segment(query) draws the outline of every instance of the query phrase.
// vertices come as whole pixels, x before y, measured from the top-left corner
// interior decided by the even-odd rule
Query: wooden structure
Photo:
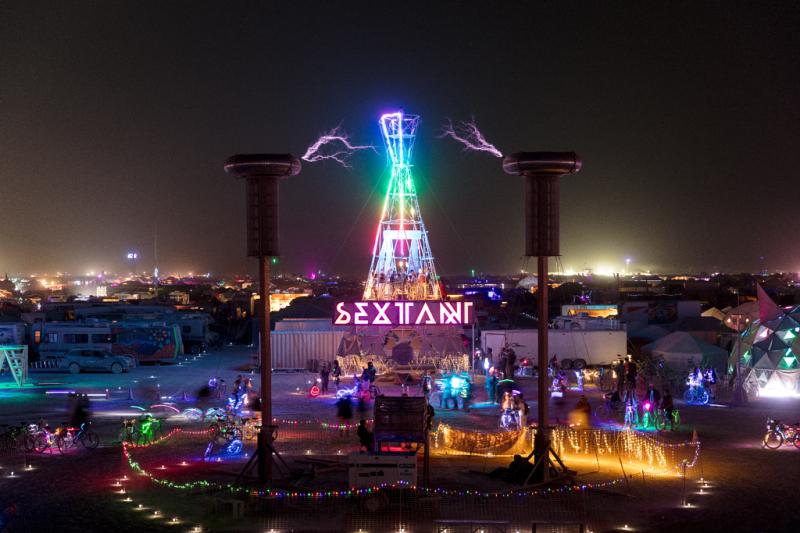
[[[390,444],[402,445],[415,443],[423,445],[423,486],[428,486],[430,473],[430,459],[429,432],[431,424],[428,413],[428,404],[425,397],[414,397],[402,396],[398,397],[378,396],[374,403],[374,425],[373,430],[376,452],[380,454],[386,450]]]

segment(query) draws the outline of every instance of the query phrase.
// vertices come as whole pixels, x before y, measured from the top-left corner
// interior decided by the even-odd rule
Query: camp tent
[[[693,368],[698,366],[703,367],[713,366],[721,376],[724,373],[728,352],[724,349],[695,338],[687,332],[678,331],[665,336],[643,347],[643,353],[649,354],[658,359],[662,359],[676,371]]]
[[[633,329],[629,329],[628,336],[632,339],[640,339],[651,342],[655,341],[668,335],[669,331],[661,326],[655,325],[643,325],[640,323],[639,327]]]
[[[701,317],[709,317],[714,318],[721,322],[726,318],[726,313],[722,311],[716,307],[713,307],[701,313]]]

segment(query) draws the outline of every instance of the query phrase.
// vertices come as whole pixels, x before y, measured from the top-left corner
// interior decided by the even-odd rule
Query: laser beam
[[[503,154],[492,144],[488,142],[478,128],[473,117],[470,121],[460,121],[456,126],[449,118],[443,126],[439,138],[449,137],[465,146],[464,151],[469,150],[487,152],[498,158],[502,158]]]
[[[351,143],[348,135],[337,126],[337,127],[322,135],[313,143],[308,147],[301,159],[308,162],[316,162],[326,160],[332,160],[346,168],[350,168],[349,160],[355,152],[368,149],[375,151],[375,147],[371,145],[355,145]]]

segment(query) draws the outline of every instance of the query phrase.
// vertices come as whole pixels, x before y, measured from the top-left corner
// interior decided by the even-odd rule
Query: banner
[[[470,325],[473,321],[473,302],[407,301],[369,301],[367,302],[340,302],[336,304],[334,317],[333,321],[334,325],[386,325],[392,326],[415,325]]]

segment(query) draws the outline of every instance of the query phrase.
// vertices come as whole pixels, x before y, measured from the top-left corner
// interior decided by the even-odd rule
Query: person
[[[617,380],[617,391],[620,396],[622,395],[624,390],[625,374],[625,362],[621,357],[617,362],[614,372]]]
[[[464,385],[462,386],[461,393],[463,404],[463,409],[469,414],[473,396],[472,389],[472,385],[468,373],[464,372],[461,377],[464,381]]]
[[[514,374],[516,359],[516,355],[513,349],[508,349],[507,353],[506,362],[506,371],[505,375],[511,378]]]
[[[492,349],[493,348],[487,348],[485,355],[484,363],[483,364],[486,376],[488,377],[489,373],[489,370],[493,364]]]
[[[321,394],[326,395],[328,392],[329,386],[329,382],[330,370],[328,367],[327,363],[323,363],[322,367],[320,371],[321,389]]]
[[[518,413],[514,395],[509,390],[503,393],[501,405],[501,424],[507,429],[512,429],[514,424],[518,429],[519,425]]]
[[[492,471],[489,475],[490,477],[503,479],[507,481],[519,484],[525,483],[533,470],[534,466],[530,461],[534,454],[533,449],[530,454],[524,458],[520,454],[515,454],[511,462],[508,467],[500,467]]]
[[[590,423],[591,406],[586,396],[581,394],[573,410],[569,415],[570,424],[583,427],[589,427]]]
[[[331,372],[334,380],[334,384],[337,391],[339,390],[340,380],[341,378],[342,370],[338,360],[334,360]]]
[[[366,424],[366,420],[362,418],[359,423],[357,430],[357,435],[359,440],[360,446],[361,451],[372,452],[374,451],[374,434],[367,429]]]
[[[554,376],[556,372],[559,367],[559,363],[557,358],[557,354],[554,354],[552,358],[550,360],[549,369],[550,375]]]
[[[444,374],[442,381],[442,386],[441,391],[439,397],[439,408],[450,409],[450,399],[453,393],[451,383],[448,375]]]
[[[422,392],[427,401],[430,401],[430,396],[432,391],[433,385],[433,379],[429,371],[425,371],[423,375],[420,385],[422,390]]]
[[[340,429],[340,433],[344,433],[350,420],[353,418],[353,411],[350,395],[346,395],[336,401],[337,417],[340,421],[341,426]]]
[[[497,403],[497,389],[498,379],[495,372],[491,372],[486,380],[485,389],[486,387],[487,391],[488,402],[493,403]]]
[[[364,369],[361,373],[361,381],[368,381],[371,383],[375,383],[375,377],[378,373],[371,361],[369,361]],[[369,387],[369,385],[366,386]]]
[[[625,405],[625,410],[624,427],[628,428],[632,428],[639,425],[638,403],[634,389],[627,389],[625,393],[624,401]]]
[[[527,425],[527,418],[529,414],[530,410],[528,405],[524,399],[523,393],[521,391],[517,398],[517,406],[519,415],[520,427],[524,429]]]
[[[661,402],[661,408],[664,412],[665,418],[665,425],[669,425],[670,430],[674,430],[673,416],[674,408],[673,398],[668,388],[665,392]]]
[[[654,384],[650,383],[647,393],[643,399],[645,402],[649,402],[650,406],[654,409],[660,405],[661,395],[657,389],[655,389]]]
[[[428,431],[432,430],[433,420],[435,416],[435,411],[431,404],[427,404],[426,408],[425,429]]]
[[[637,371],[637,367],[635,362],[629,357],[626,366],[626,376],[627,386],[631,389],[635,389],[636,385]]]
[[[89,402],[87,394],[77,394],[72,393],[70,396],[70,410],[69,427],[81,430],[86,422],[89,420]]]
[[[242,387],[243,377],[240,373],[234,382],[233,389],[232,393],[238,396],[240,393]]]
[[[716,370],[712,367],[708,367],[705,372],[705,380],[707,387],[709,390],[709,395],[711,399],[714,399],[716,394],[717,377]]]

